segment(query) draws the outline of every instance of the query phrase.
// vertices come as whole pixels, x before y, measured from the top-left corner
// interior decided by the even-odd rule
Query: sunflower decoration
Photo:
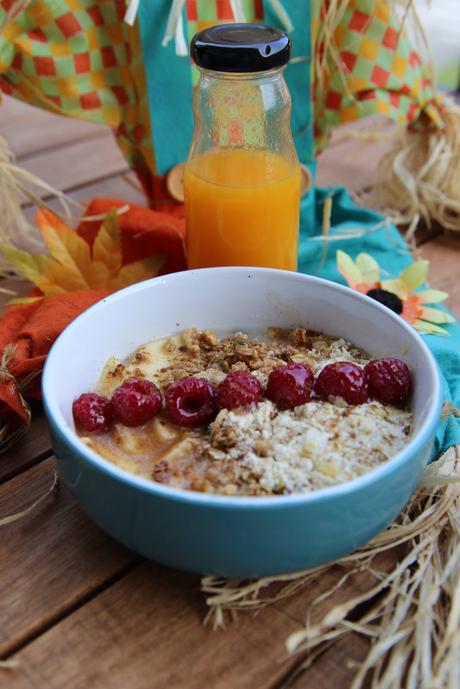
[[[366,253],[360,253],[354,261],[348,254],[339,250],[337,254],[337,268],[344,277],[349,287],[369,296],[383,304],[398,314],[419,331],[429,334],[449,335],[448,331],[442,327],[443,324],[454,323],[455,319],[445,311],[427,304],[440,304],[448,297],[447,293],[439,290],[431,289],[420,289],[427,279],[429,264],[428,260],[420,260],[416,261],[402,271],[398,278],[386,279],[381,279],[382,269],[374,258]]]

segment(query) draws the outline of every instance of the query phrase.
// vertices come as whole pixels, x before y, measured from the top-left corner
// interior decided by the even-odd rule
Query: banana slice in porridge
[[[311,381],[325,369],[338,363],[347,364],[352,372],[360,371],[372,360],[368,354],[345,340],[300,328],[285,330],[274,328],[257,338],[239,331],[220,338],[212,331],[187,330],[178,335],[143,344],[127,360],[108,359],[94,391],[108,399],[120,385],[133,378],[150,381],[158,387],[164,398],[175,383],[189,377],[207,381],[207,388],[215,392],[231,373],[244,372],[250,375],[261,392],[252,403],[233,408],[217,408],[209,422],[196,427],[178,426],[164,408],[151,420],[134,427],[115,422],[105,431],[91,434],[81,433],[86,443],[107,460],[139,476],[176,488],[228,495],[250,496],[287,494],[317,490],[351,480],[389,460],[408,443],[412,426],[412,414],[403,404],[385,404],[368,396],[366,387],[364,396],[350,405],[340,394],[322,400],[312,392],[306,401],[287,408],[267,396],[269,376],[274,369],[299,366],[311,371]]]

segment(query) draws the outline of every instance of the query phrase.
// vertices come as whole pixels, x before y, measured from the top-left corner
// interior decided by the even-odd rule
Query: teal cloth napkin
[[[340,248],[354,258],[361,252],[369,253],[391,277],[395,277],[413,261],[410,250],[396,227],[390,223],[378,227],[384,220],[383,216],[376,212],[356,205],[344,188],[335,188],[314,189],[302,200],[299,249],[299,271],[332,280],[342,284],[347,284],[336,266],[336,253]],[[438,363],[442,377],[445,400],[460,408],[460,326],[456,323],[444,326],[449,331],[449,336],[433,335],[422,335]],[[441,421],[436,437],[432,458],[437,458],[450,447],[460,443],[460,419],[451,415]],[[332,212],[330,237],[339,238],[327,243],[327,254],[324,253],[324,243],[322,239],[322,220],[324,201],[327,196],[332,196]],[[356,238],[340,239],[347,227],[349,234],[367,227],[368,232]]]

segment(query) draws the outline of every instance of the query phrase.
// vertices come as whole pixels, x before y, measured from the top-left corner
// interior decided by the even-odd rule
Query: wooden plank
[[[20,164],[24,165],[24,158],[42,151],[48,151],[55,148],[67,146],[71,143],[88,138],[97,138],[107,132],[107,127],[89,122],[57,115],[49,112],[23,103],[12,98],[5,98],[4,102],[0,107],[0,135],[5,138]]]
[[[109,684],[112,689],[152,689],[152,686],[197,689],[207,686],[216,689],[251,689],[268,686],[282,678],[287,667],[279,662],[283,652],[282,640],[293,623],[270,607],[256,617],[244,616],[237,625],[231,625],[227,630],[215,632],[201,623],[205,612],[198,590],[198,578],[146,563],[132,572],[58,625],[38,638],[18,654],[19,669],[6,675],[9,689],[37,686],[51,686],[55,689],[106,689]],[[275,636],[270,631],[274,624],[279,635]]]
[[[37,113],[38,109],[20,100],[6,95],[2,93],[2,97],[0,103],[0,122],[7,122],[33,113]]]
[[[335,129],[327,147],[319,156],[317,162],[317,186],[344,185],[351,191],[359,191],[370,186],[376,178],[379,159],[392,147],[392,142],[387,138],[394,126],[391,122],[380,117],[368,117]],[[382,135],[382,139],[374,138],[368,133],[377,126]]]
[[[346,689],[350,687],[358,667],[364,661],[369,649],[369,643],[366,638],[355,633],[349,633],[348,635],[339,639],[316,658],[311,666],[304,670],[300,669],[294,670],[291,677],[287,678],[277,689]]]
[[[51,442],[49,437],[47,423],[40,403],[37,402],[31,405],[32,415],[32,420],[31,425],[27,433],[21,438],[9,449],[0,455],[0,483],[7,481],[29,467],[39,462],[51,453]]]
[[[441,235],[425,244],[420,248],[419,253],[420,257],[430,260],[430,266],[428,278],[431,287],[443,290],[449,293],[449,298],[445,303],[460,319],[460,270],[458,266],[460,259],[460,233],[451,233]]]
[[[24,163],[23,167],[57,189],[63,191],[83,186],[95,181],[128,171],[128,166],[121,152],[116,145],[110,131],[106,130],[96,140],[90,139],[74,142],[64,147],[30,156]],[[38,195],[43,198],[49,195],[44,192],[39,190]]]
[[[118,174],[86,184],[82,186],[67,192],[67,196],[81,206],[73,205],[71,207],[73,218],[73,227],[77,224],[79,218],[82,214],[88,202],[93,198],[106,198],[119,199],[128,203],[133,203],[145,207],[147,204],[146,198],[142,191],[136,188],[127,182],[124,174]],[[35,208],[29,205],[24,208],[24,213],[27,218],[32,221],[35,213]],[[54,198],[47,198],[47,204],[58,211],[60,210],[60,203]],[[132,180],[134,185],[139,186],[134,173],[127,173],[127,177]]]
[[[0,609],[0,653],[4,655],[59,618],[136,561],[132,553],[112,541],[83,514],[64,485],[60,485],[56,494],[36,512],[17,522],[3,527],[0,542],[0,589],[2,593],[2,603]],[[48,459],[0,487],[0,518],[18,512],[31,504],[50,487],[56,465],[55,459]]]
[[[270,689],[282,684],[302,660],[302,655],[286,659],[285,640],[304,621],[307,607],[315,597],[331,587],[344,572],[339,568],[323,573],[313,585],[279,604],[266,607],[255,614],[241,613],[236,622],[229,622],[225,630],[214,631],[202,624],[205,613],[204,600],[198,589],[199,578],[145,562],[44,633],[39,635],[15,655],[20,665],[18,670],[8,674],[8,689],[20,689],[42,683],[55,689],[106,689],[109,682],[111,689],[151,689],[153,676],[157,687],[170,686],[176,689],[201,689],[204,685],[218,689]],[[349,582],[348,593],[355,593],[369,586],[364,574]],[[330,676],[331,682],[323,688],[337,689]]]

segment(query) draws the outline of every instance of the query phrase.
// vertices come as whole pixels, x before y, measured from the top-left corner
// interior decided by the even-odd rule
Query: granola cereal
[[[116,422],[109,431],[83,436],[84,441],[103,457],[123,468],[145,478],[177,488],[227,495],[277,495],[318,490],[351,480],[373,469],[392,457],[406,445],[411,432],[412,417],[409,410],[370,399],[363,404],[349,405],[340,397],[325,401],[314,398],[292,409],[280,409],[267,398],[246,407],[220,410],[210,424],[197,428],[185,428],[172,424],[164,410],[149,422],[132,429]],[[287,331],[272,327],[264,337],[252,337],[240,331],[219,339],[214,332],[189,329],[176,336],[142,345],[130,358],[121,362],[112,357],[106,364],[95,392],[110,397],[122,382],[135,375],[155,383],[163,395],[174,382],[188,376],[203,378],[216,388],[232,371],[248,371],[265,387],[269,374],[275,367],[289,363],[308,364],[316,376],[328,364],[345,361],[364,367],[371,357],[344,339],[331,337],[298,327]]]

